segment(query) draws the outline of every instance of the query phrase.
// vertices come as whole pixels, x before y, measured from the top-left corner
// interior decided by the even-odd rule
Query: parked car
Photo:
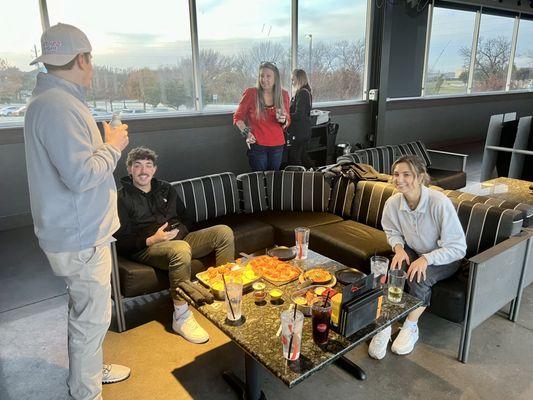
[[[13,116],[15,112],[16,112],[23,107],[25,111],[25,106],[23,106],[19,104],[20,105],[12,105],[6,106],[0,109],[0,116]]]

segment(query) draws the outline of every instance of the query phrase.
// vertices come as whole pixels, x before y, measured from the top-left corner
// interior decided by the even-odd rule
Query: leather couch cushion
[[[337,163],[344,161],[359,163],[369,164],[377,171],[381,173],[390,174],[392,165],[394,161],[394,152],[392,146],[382,146],[371,148],[358,150],[352,153],[338,157],[337,159]]]
[[[459,272],[451,277],[436,283],[432,288],[432,292],[431,301],[429,309],[432,313],[453,322],[460,323],[465,319],[466,295],[468,282],[468,278],[461,272]]]
[[[245,213],[252,213],[264,211],[268,209],[268,206],[266,194],[266,185],[264,172],[253,172],[242,174],[237,176],[237,181],[241,194],[240,198],[243,199],[243,203],[242,208]]]
[[[389,197],[390,197],[397,192],[393,185],[385,182],[359,181],[356,187],[355,197],[353,201],[353,205],[351,214],[351,218],[356,221],[377,229],[382,229],[381,222],[384,206]]]
[[[462,171],[452,171],[437,169],[429,168],[428,173],[431,179],[431,184],[438,186],[444,189],[458,189],[462,188],[466,186],[466,173]]]
[[[275,233],[274,239],[276,245],[294,246],[295,243],[294,232],[295,227],[308,227],[312,228],[318,226],[342,221],[341,217],[329,213],[309,212],[294,212],[268,211],[253,216],[264,222],[272,225]]]
[[[425,144],[420,141],[416,141],[412,142],[389,146],[393,149],[394,155],[394,161],[403,155],[416,155],[420,157],[425,163],[428,168],[431,164],[431,161],[429,153],[426,148]]]
[[[132,297],[164,290],[169,288],[168,272],[163,270],[159,270],[143,264],[118,256],[118,262],[120,281],[121,292],[124,297]]]
[[[519,203],[511,201],[507,201],[499,198],[494,198],[483,196],[473,194],[459,191],[451,190],[445,190],[444,193],[449,197],[453,197],[457,198],[461,200],[468,200],[474,203],[481,203],[498,207],[502,208],[519,210],[522,214],[522,217],[524,221],[523,225],[527,227],[533,224],[533,205],[524,203]]]
[[[387,256],[391,254],[391,249],[386,240],[386,236],[384,232],[375,228],[370,227],[355,221],[348,220],[340,222],[318,226],[311,228],[310,243],[310,248],[315,251],[344,264],[350,267],[356,268],[366,273],[370,272],[369,263],[369,257],[375,254]]]
[[[281,171],[265,171],[267,190],[267,197],[270,210],[279,211],[306,211],[323,212],[327,211],[331,189],[330,182],[321,172]]]
[[[334,177],[333,185],[328,206],[328,211],[336,215],[346,218],[350,216],[352,205],[355,194],[355,183],[353,180],[343,176]]]
[[[239,195],[236,178],[234,174],[229,172],[222,173],[211,175],[174,182],[172,184],[187,210],[195,218],[195,222],[203,221],[225,215],[239,213],[240,209]]]
[[[522,224],[522,215],[520,211],[500,208],[480,203],[474,203],[466,200],[462,201],[457,198],[449,198],[457,211],[458,216],[465,234],[467,247],[466,258],[472,257],[509,238]]]
[[[196,225],[194,229],[199,229],[219,224],[224,224],[229,226],[233,230],[234,234],[236,254],[237,255],[241,252],[250,253],[270,247],[275,244],[274,238],[275,230],[273,226],[259,218],[264,213],[259,213],[252,215],[244,214],[230,215],[213,219]]]

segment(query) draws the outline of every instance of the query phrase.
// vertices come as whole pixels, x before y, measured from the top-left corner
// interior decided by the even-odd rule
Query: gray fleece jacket
[[[42,249],[51,253],[77,251],[111,242],[113,233],[119,229],[116,188],[113,173],[121,153],[111,145],[103,143],[101,135],[85,101],[85,88],[73,83],[46,73],[40,73],[25,115],[24,131],[26,158],[31,208],[35,231]]]

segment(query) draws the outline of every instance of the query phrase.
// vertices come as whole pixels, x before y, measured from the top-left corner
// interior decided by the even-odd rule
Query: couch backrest
[[[199,222],[221,216],[238,213],[240,212],[238,192],[237,184],[235,175],[229,171],[224,173],[216,174],[174,182],[172,184],[185,206],[198,223]]]
[[[266,190],[266,185],[264,172],[252,172],[248,173],[237,175],[237,180],[241,198],[243,202],[242,210],[247,213],[253,213],[268,210],[268,206]]]
[[[353,206],[351,212],[351,219],[364,224],[375,228],[382,229],[381,220],[385,203],[387,199],[397,192],[393,185],[385,182],[365,181],[359,181],[356,186],[355,194],[353,202]]]
[[[476,203],[466,200],[450,197],[453,204],[457,211],[458,216],[466,236],[467,250],[466,257],[468,258],[486,250],[495,245],[511,237],[522,225],[522,219],[520,211],[491,206],[491,205],[480,203]]]
[[[393,155],[393,160],[397,159],[403,155],[416,155],[422,158],[425,162],[428,167],[431,165],[431,160],[428,152],[423,142],[419,141],[409,142],[409,143],[393,145],[389,146],[392,150],[394,154]]]
[[[329,212],[345,218],[350,218],[352,206],[355,193],[355,184],[353,180],[343,176],[334,177],[328,208]]]
[[[330,180],[326,179],[322,172],[278,171],[265,171],[266,185],[266,196],[270,210],[279,211],[308,211],[323,212],[327,211],[331,188],[331,184]]]
[[[382,146],[378,147],[358,150],[352,153],[337,157],[337,163],[347,161],[359,163],[369,164],[380,173],[391,174],[391,167],[394,161],[394,153],[392,147],[388,146]]]
[[[524,203],[520,203],[494,198],[483,196],[479,196],[474,194],[462,192],[454,190],[444,190],[443,192],[449,197],[453,197],[457,198],[461,200],[467,200],[471,201],[475,203],[481,203],[502,208],[511,209],[517,210],[521,212],[524,220],[524,226],[530,226],[533,222],[533,205],[528,204]]]

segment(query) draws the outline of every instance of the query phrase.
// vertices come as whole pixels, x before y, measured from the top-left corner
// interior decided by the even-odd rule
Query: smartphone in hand
[[[167,232],[175,229],[178,229],[179,225],[179,222],[175,222],[177,223],[169,224],[170,225],[165,228],[165,232],[166,230]]]

